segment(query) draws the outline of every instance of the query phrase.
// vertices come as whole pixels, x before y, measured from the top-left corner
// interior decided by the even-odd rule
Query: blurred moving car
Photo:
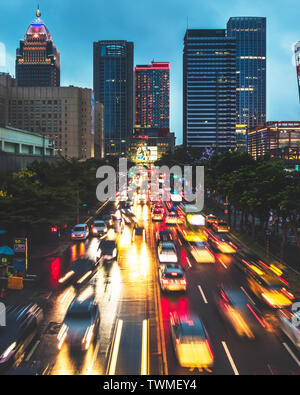
[[[217,222],[217,217],[215,215],[211,214],[210,214],[205,217],[206,221],[206,225],[209,226],[211,226],[216,220]]]
[[[77,298],[70,304],[57,337],[59,351],[64,343],[68,343],[71,348],[76,350],[87,351],[92,341],[96,339],[100,324],[100,315],[99,308],[94,300],[94,296],[84,300]]]
[[[137,236],[142,238],[142,239],[144,242],[146,238],[146,234],[144,226],[142,223],[135,223],[133,228],[132,235],[132,241],[134,241]]]
[[[292,306],[287,308],[278,310],[279,327],[298,349],[300,349],[300,310],[294,310],[293,311]]]
[[[172,243],[173,238],[172,234],[170,230],[161,230],[156,232],[155,237],[157,243],[165,241],[163,242],[171,241]]]
[[[213,230],[218,233],[225,232],[229,232],[230,228],[226,222],[222,220],[218,220],[214,222],[213,221],[212,226]]]
[[[117,233],[123,233],[123,232],[125,228],[125,222],[123,218],[122,219],[121,214],[119,211],[119,215],[112,215],[109,223],[110,227]]]
[[[162,291],[186,291],[187,281],[185,275],[181,266],[174,264],[167,264],[162,266],[159,270],[159,274],[160,286]]]
[[[158,208],[154,208],[152,212],[152,221],[163,221],[164,215],[162,209]]]
[[[80,258],[76,260],[70,265],[69,269],[63,277],[59,278],[58,282],[61,284],[67,284],[71,283],[74,285],[81,285],[85,282],[91,277],[95,270],[98,262],[96,262],[90,259],[86,258]]]
[[[243,292],[240,288],[218,287],[215,298],[217,308],[222,318],[226,320],[240,337],[254,339],[257,335],[258,322],[263,328],[266,328],[263,317]]]
[[[86,240],[89,236],[89,228],[87,224],[78,224],[74,226],[71,232],[71,239],[74,240]]]
[[[214,254],[211,252],[206,243],[204,243],[200,241],[195,241],[197,242],[189,242],[189,251],[192,256],[197,263],[215,263],[216,261]]]
[[[176,249],[174,243],[169,241],[164,243],[164,241],[159,243],[158,248],[158,254],[159,262],[162,263],[177,263],[178,261]]]
[[[171,225],[182,224],[183,222],[182,218],[178,216],[176,212],[173,211],[166,215],[166,219],[165,220],[166,225]]]
[[[248,286],[254,295],[268,305],[273,308],[281,308],[286,307],[291,305],[292,303],[291,299],[287,296],[288,294],[286,289],[280,279],[267,273],[259,274],[253,272],[249,272],[247,278]]]
[[[229,238],[224,235],[217,235],[212,232],[208,230],[206,232],[208,237],[208,241],[210,245],[221,252],[225,254],[231,254],[236,253],[237,249],[238,249],[236,245],[229,240]]]
[[[37,334],[43,319],[43,309],[36,304],[30,304],[26,306],[12,306],[14,305],[6,306],[5,310],[6,318],[5,326],[0,326],[0,371],[4,371],[15,363],[26,351],[34,338]]]
[[[104,221],[102,220],[94,220],[92,226],[92,234],[95,236],[101,236],[105,234],[108,230],[106,225]]]
[[[97,254],[97,259],[101,260],[105,261],[103,262],[117,260],[118,256],[118,248],[117,244],[115,240],[101,240],[98,247]]]
[[[193,368],[207,368],[212,366],[214,361],[214,356],[212,351],[207,333],[200,319],[194,316],[183,318],[179,317],[175,311],[174,313],[170,313],[169,324],[171,338],[179,364],[184,367]]]

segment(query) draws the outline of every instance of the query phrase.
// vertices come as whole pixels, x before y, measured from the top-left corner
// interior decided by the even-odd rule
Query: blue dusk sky
[[[171,129],[177,136],[177,144],[182,144],[182,62],[183,40],[187,24],[189,28],[226,28],[227,19],[232,16],[260,16],[267,17],[267,120],[300,120],[300,108],[293,51],[293,45],[300,40],[300,6],[298,0],[152,0],[0,0],[0,70],[14,75],[15,52],[29,25],[34,18],[38,2],[42,13],[42,18],[48,28],[61,55],[61,86],[71,85],[92,88],[93,84],[92,66],[93,62],[93,41],[110,39],[122,39],[134,42],[135,49],[134,58],[135,64],[149,64],[152,60],[171,62],[170,85],[170,107]]]

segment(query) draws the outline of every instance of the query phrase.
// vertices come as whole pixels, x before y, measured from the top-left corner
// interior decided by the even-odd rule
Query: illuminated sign
[[[157,147],[155,146],[140,145],[137,149],[136,160],[139,161],[143,161],[147,162],[156,161],[157,159]]]

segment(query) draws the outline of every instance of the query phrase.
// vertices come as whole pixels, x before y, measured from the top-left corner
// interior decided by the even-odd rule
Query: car
[[[138,201],[140,205],[144,205],[147,204],[147,199],[145,195],[142,195],[140,196]]]
[[[134,241],[136,237],[141,237],[141,238],[144,242],[146,238],[146,234],[144,226],[142,223],[135,223],[133,227],[132,236],[132,241]]]
[[[160,286],[162,291],[186,291],[187,281],[185,275],[181,266],[174,264],[167,264],[160,267],[159,272],[159,276]]]
[[[158,248],[158,254],[159,262],[162,263],[177,263],[178,259],[176,249],[174,243],[169,241],[167,242],[164,241],[159,243]]]
[[[181,317],[175,312],[171,312],[169,319],[169,326],[171,339],[175,352],[178,361],[180,366],[190,368],[208,368],[212,366],[214,362],[214,357],[207,332],[203,324],[199,318],[193,315]]]
[[[209,226],[211,226],[216,220],[217,222],[217,217],[215,215],[211,214],[210,214],[205,217],[206,221],[206,225]]]
[[[125,228],[125,222],[123,218],[121,217],[121,213],[120,216],[114,215],[111,216],[111,219],[109,224],[112,229],[117,233],[123,233],[123,232]]]
[[[95,236],[103,236],[108,230],[106,225],[104,221],[105,220],[94,220],[92,226],[92,234]]]
[[[164,215],[162,209],[158,208],[154,208],[152,212],[152,221],[163,221]]]
[[[87,224],[78,224],[74,226],[71,232],[71,239],[74,240],[86,240],[89,236],[89,228]]]
[[[207,229],[208,242],[212,247],[216,249],[225,254],[235,254],[238,248],[228,237],[225,237],[228,235],[217,235],[212,232],[208,230]]]
[[[38,333],[44,317],[42,308],[36,304],[29,304],[27,305],[7,305],[5,309],[5,325],[0,327],[0,371],[3,372],[9,368],[22,357],[32,342],[32,341]],[[4,314],[2,310],[0,314]]]
[[[243,292],[240,288],[219,286],[217,290],[215,296],[216,305],[220,315],[233,329],[238,336],[249,339],[254,339],[258,334],[258,328],[261,327],[265,329],[266,325],[264,319],[259,311]]]
[[[265,272],[259,273],[249,271],[247,276],[247,280],[248,286],[252,293],[259,299],[269,306],[273,308],[283,308],[292,305],[292,301],[284,285],[278,277],[269,274]]]
[[[212,226],[213,230],[218,233],[225,232],[229,232],[230,228],[225,221],[221,220],[218,220],[214,222],[213,221]]]
[[[299,351],[300,349],[300,310],[293,309],[292,306],[287,308],[278,310],[277,314],[279,326],[281,330],[292,342],[296,346]]]
[[[156,242],[159,243],[164,241],[165,242],[171,241],[172,243],[173,238],[172,234],[170,230],[160,230],[156,232],[155,235]]]
[[[197,263],[215,263],[216,261],[215,256],[211,251],[206,243],[199,241],[195,241],[197,242],[189,242],[189,252]]]
[[[98,247],[97,251],[97,255],[96,255],[99,260],[103,260],[104,262],[109,261],[117,260],[118,256],[118,248],[117,244],[115,240],[101,240]]]
[[[57,280],[61,284],[72,284],[76,286],[80,286],[88,280],[95,272],[98,262],[88,258],[79,258],[74,261],[69,267],[65,274]]]
[[[176,212],[172,211],[170,213],[166,215],[165,223],[168,225],[182,224],[183,222],[183,220],[178,216]]]
[[[64,343],[67,343],[71,349],[86,352],[93,340],[97,339],[97,333],[99,333],[100,319],[100,315],[99,308],[95,301],[93,296],[86,299],[75,298],[69,307],[63,321],[57,337],[58,344],[58,348],[60,351]]]

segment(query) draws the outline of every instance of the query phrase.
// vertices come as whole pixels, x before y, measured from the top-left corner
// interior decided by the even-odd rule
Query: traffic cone
[[[2,288],[0,296],[1,299],[4,299],[5,297],[5,290],[6,289]]]

